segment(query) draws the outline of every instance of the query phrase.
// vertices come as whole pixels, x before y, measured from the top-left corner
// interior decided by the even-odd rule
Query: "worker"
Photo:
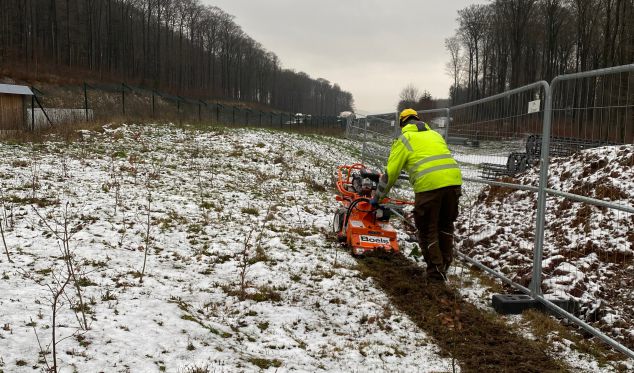
[[[447,271],[453,259],[454,243],[454,223],[458,215],[459,201],[461,194],[462,176],[459,166],[452,156],[443,137],[437,132],[431,129],[428,124],[421,121],[416,110],[406,109],[400,113],[399,119],[402,135],[393,142],[385,171],[380,180],[376,193],[371,202],[375,208],[387,195],[399,177],[403,169],[407,170],[415,193],[415,206],[414,211],[415,223],[418,230],[418,238],[422,253],[427,266],[427,277],[432,281],[446,282]]]

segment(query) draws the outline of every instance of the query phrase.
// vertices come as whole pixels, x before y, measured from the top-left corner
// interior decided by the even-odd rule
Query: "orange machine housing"
[[[368,171],[364,165],[358,163],[350,166],[346,165],[338,167],[337,188],[339,193],[336,197],[337,201],[341,202],[342,206],[336,213],[334,221],[334,228],[341,242],[346,242],[347,246],[351,248],[353,254],[360,255],[379,249],[388,251],[399,252],[399,247],[397,237],[397,232],[389,222],[390,214],[388,209],[382,207],[377,209],[373,208],[370,201],[376,192],[376,188],[380,174]],[[382,205],[389,204],[393,206],[413,204],[411,202],[387,198],[380,201]],[[366,183],[364,189],[360,188],[359,179]],[[355,178],[358,185],[352,185]]]

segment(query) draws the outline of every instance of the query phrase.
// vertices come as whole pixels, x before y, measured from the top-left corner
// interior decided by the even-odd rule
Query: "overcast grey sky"
[[[235,16],[237,22],[245,32],[279,57],[284,67],[306,72],[312,77],[326,79],[340,86],[354,95],[357,110],[374,113],[394,111],[400,91],[409,83],[413,83],[421,90],[428,89],[435,98],[447,97],[451,82],[445,71],[445,65],[448,59],[444,46],[444,39],[453,35],[457,25],[457,10],[479,1],[467,0],[302,0],[203,0],[206,4],[215,5]]]

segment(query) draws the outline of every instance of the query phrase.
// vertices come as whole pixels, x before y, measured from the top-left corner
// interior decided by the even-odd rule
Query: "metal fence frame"
[[[597,77],[613,74],[624,73],[634,73],[634,64],[585,72],[558,76],[553,79],[551,83],[540,81],[496,95],[479,100],[447,108],[419,111],[420,115],[444,113],[448,119],[445,137],[449,137],[452,112],[458,110],[509,97],[515,94],[542,87],[545,93],[545,99],[542,123],[541,153],[539,159],[539,183],[538,187],[494,181],[464,177],[466,181],[533,192],[538,194],[531,284],[526,287],[510,279],[502,273],[491,268],[461,252],[457,253],[458,257],[491,275],[495,276],[505,283],[541,303],[544,307],[577,325],[585,331],[601,340],[630,358],[634,358],[634,351],[610,337],[601,331],[545,298],[541,291],[546,217],[546,201],[548,197],[562,197],[571,200],[634,214],[634,207],[569,193],[548,188],[549,166],[553,112],[553,90],[562,82],[575,79]],[[364,143],[362,153],[363,158],[366,147]],[[395,114],[397,122],[399,113]],[[380,116],[390,115],[389,113]],[[398,136],[398,131],[394,137]]]
[[[266,110],[250,109],[242,105],[232,105],[169,94],[155,90],[128,85],[124,83],[108,84],[84,83],[80,85],[67,86],[67,92],[61,94],[44,92],[48,89],[32,87],[34,94],[30,112],[38,104],[46,115],[48,109],[59,107],[64,110],[71,110],[68,106],[68,101],[72,101],[72,110],[81,110],[84,114],[82,118],[52,120],[46,116],[48,127],[52,127],[82,120],[88,121],[93,119],[110,120],[119,116],[131,120],[141,120],[161,118],[178,123],[184,122],[241,127],[246,126],[275,129],[322,132],[343,132],[346,126],[346,119],[337,116],[315,115],[299,117],[295,114],[271,109]],[[66,100],[66,106],[59,106],[59,99]]]

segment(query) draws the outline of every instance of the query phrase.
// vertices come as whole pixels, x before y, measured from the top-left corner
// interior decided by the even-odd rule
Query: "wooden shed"
[[[0,131],[24,130],[29,129],[29,125],[27,122],[27,115],[26,111],[27,107],[25,99],[33,97],[33,93],[29,87],[25,86],[0,84]]]

